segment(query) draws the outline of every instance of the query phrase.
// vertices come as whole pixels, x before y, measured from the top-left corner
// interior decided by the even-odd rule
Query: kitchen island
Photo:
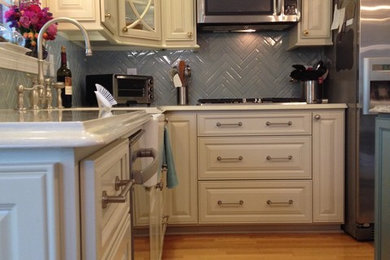
[[[129,178],[128,161],[128,137],[138,131],[150,120],[151,116],[143,111],[114,111],[110,113],[101,113],[97,110],[92,111],[82,109],[77,111],[67,110],[50,110],[19,112],[12,110],[0,110],[0,231],[1,235],[0,252],[0,259],[64,259],[73,260],[87,258],[82,257],[83,245],[82,237],[83,221],[97,221],[96,219],[82,220],[82,214],[87,208],[92,210],[100,205],[83,205],[85,192],[94,192],[95,190],[83,191],[83,186],[91,180],[83,180],[84,171],[90,170],[86,165],[96,158],[100,160],[100,167],[109,173],[101,178],[101,185],[112,195],[120,195],[110,186],[113,182],[106,178],[113,174],[120,174],[122,178]],[[121,254],[118,250],[128,250],[130,248],[114,247],[125,234],[120,234],[106,223],[101,223],[104,234],[96,239],[97,256]],[[107,211],[100,213],[106,220],[111,218],[106,216],[115,216],[116,211],[123,210],[124,204],[113,204]],[[116,225],[112,219],[109,223]],[[129,242],[129,236],[125,242]]]

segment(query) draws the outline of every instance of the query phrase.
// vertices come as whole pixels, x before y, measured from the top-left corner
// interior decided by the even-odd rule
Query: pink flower
[[[21,26],[23,26],[25,28],[29,28],[31,23],[30,19],[26,16],[22,16],[19,21]]]

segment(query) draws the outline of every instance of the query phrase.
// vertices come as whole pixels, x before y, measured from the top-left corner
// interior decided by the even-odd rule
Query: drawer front
[[[312,223],[312,201],[311,197],[312,191],[312,183],[309,181],[211,181],[199,181],[199,188],[200,224],[220,223]]]
[[[311,134],[311,112],[298,112],[294,113],[284,112],[244,112],[230,112],[228,113],[211,113],[198,114],[198,136],[210,136],[233,135],[306,135]]]
[[[311,179],[311,136],[295,136],[291,137],[281,136],[279,137],[202,137],[198,138],[198,176],[200,180],[221,179],[286,179]]]

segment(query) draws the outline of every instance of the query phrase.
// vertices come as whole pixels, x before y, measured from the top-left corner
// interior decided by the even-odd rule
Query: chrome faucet
[[[66,22],[71,23],[77,26],[80,30],[82,34],[85,41],[86,56],[91,56],[92,52],[89,38],[87,32],[83,26],[76,20],[71,18],[65,17],[60,17],[47,21],[43,26],[40,31],[38,35],[37,44],[38,50],[37,48],[38,60],[38,80],[36,84],[35,84],[33,88],[38,91],[39,95],[38,96],[39,101],[32,101],[35,103],[40,103],[43,107],[47,108],[51,108],[51,84],[47,80],[45,83],[43,64],[44,66],[43,53],[43,46],[42,48],[43,35],[49,26],[54,23],[61,22]]]

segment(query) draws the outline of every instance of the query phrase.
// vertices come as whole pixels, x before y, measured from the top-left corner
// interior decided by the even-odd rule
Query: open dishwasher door
[[[167,210],[165,205],[166,177],[166,170],[163,166],[164,130],[165,123],[163,114],[154,114],[152,120],[145,126],[143,134],[136,136],[130,140],[130,166],[132,177],[136,182],[131,193],[132,209],[132,245],[133,259],[153,259],[151,260],[161,259],[162,255],[163,243],[167,220]]]

